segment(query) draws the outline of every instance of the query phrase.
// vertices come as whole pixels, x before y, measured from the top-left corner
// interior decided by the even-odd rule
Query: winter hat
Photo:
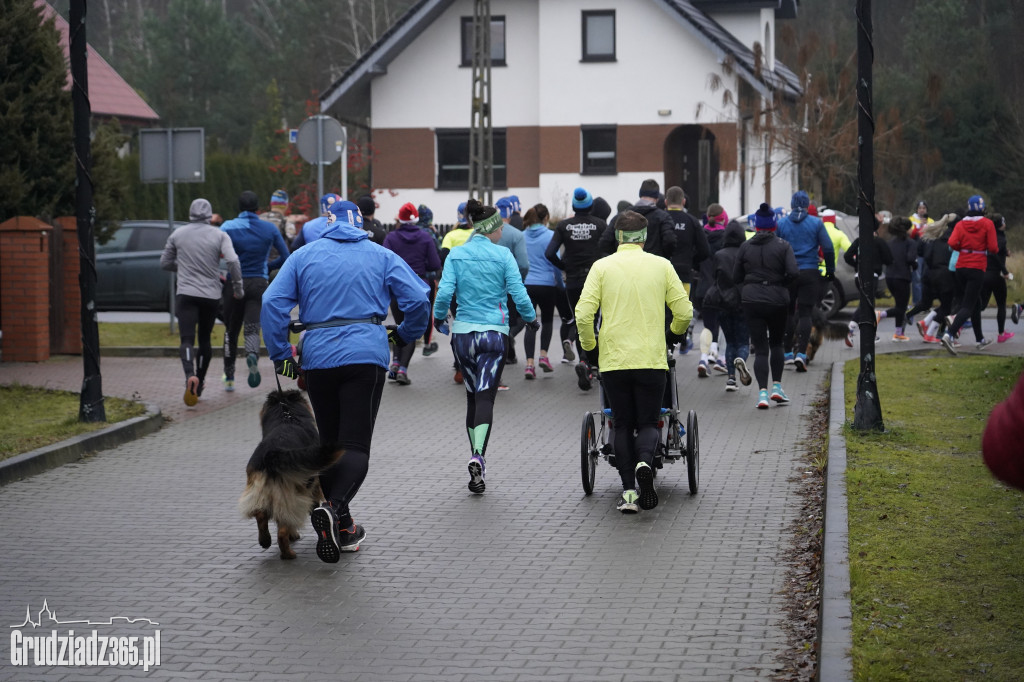
[[[504,224],[501,214],[493,207],[484,205],[476,199],[470,199],[467,203],[466,209],[472,223],[474,232],[481,234],[492,234],[502,227]],[[508,203],[510,208],[511,202]]]
[[[326,214],[331,204],[342,200],[339,194],[332,193],[327,193],[322,196],[320,200],[321,214]]]
[[[807,210],[810,204],[809,196],[804,190],[799,190],[792,195],[791,204],[791,209],[802,209]]]
[[[572,206],[574,210],[588,209],[592,207],[594,201],[589,191],[581,187],[576,187],[573,194]]]
[[[427,228],[433,223],[433,212],[425,205],[420,204],[417,208],[417,212],[419,216],[418,224],[422,227]]]
[[[376,206],[374,199],[371,195],[364,195],[358,199],[356,203],[363,216],[371,216],[375,214]]]
[[[509,218],[514,211],[513,207],[514,205],[510,197],[502,197],[495,203],[495,207],[503,218]]]
[[[407,202],[400,207],[398,214],[398,221],[402,223],[414,223],[418,221],[419,215],[415,206],[411,203]]]
[[[979,195],[973,195],[968,200],[968,211],[981,214],[985,212],[986,208],[985,201],[983,197]]]
[[[760,230],[772,231],[776,229],[777,225],[777,216],[774,210],[766,203],[762,203],[757,211],[753,215],[753,222],[755,229]]]
[[[622,200],[617,203],[617,213],[622,213],[622,212],[631,208],[633,204],[630,201]]]
[[[358,206],[352,202],[348,201],[339,201],[330,205],[328,211],[328,224],[332,226],[339,223],[346,224],[353,227],[362,228],[363,224],[363,218]]]
[[[457,223],[460,225],[465,225],[467,222],[466,212],[467,206],[467,202],[463,202],[458,205],[457,214]]]
[[[807,209],[808,215],[817,217],[819,216],[818,209],[815,204],[811,203]]]
[[[512,206],[512,212],[517,213],[521,212],[521,201],[517,195],[509,195],[508,198],[511,202]]]
[[[213,214],[211,205],[209,201],[203,198],[197,198],[191,203],[189,213],[190,221],[196,223],[210,223]]]
[[[239,210],[243,212],[255,212],[258,207],[258,198],[255,192],[249,191],[248,190],[242,192],[239,199]]]
[[[271,194],[270,205],[272,210],[276,207],[283,207],[287,208],[289,201],[288,193],[283,189],[278,189]]]
[[[647,237],[647,227],[648,223],[646,217],[634,211],[628,210],[620,214],[616,220],[615,225],[615,235],[619,244],[633,244],[645,242]]]
[[[593,199],[593,203],[590,211],[591,215],[606,221],[611,212],[611,208],[607,201],[601,197],[597,197]]]
[[[707,213],[708,222],[706,226],[706,230],[724,230],[729,221],[729,216],[720,204],[715,203],[708,206]]]
[[[824,223],[830,223],[834,226],[836,223],[836,215],[835,210],[827,209],[820,215]]]
[[[642,182],[639,192],[639,196],[658,199],[660,195],[660,187],[657,181],[653,179],[647,179]]]

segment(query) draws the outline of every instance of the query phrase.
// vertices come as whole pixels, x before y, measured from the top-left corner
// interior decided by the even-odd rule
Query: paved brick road
[[[162,662],[149,677],[178,679],[573,680],[768,680],[785,641],[781,626],[784,530],[798,509],[793,477],[806,413],[832,360],[854,355],[841,344],[830,344],[806,374],[785,373],[791,405],[758,412],[752,387],[727,395],[723,376],[697,380],[693,354],[680,361],[680,394],[700,414],[701,492],[688,495],[684,463],[668,464],[658,477],[661,503],[656,510],[625,517],[614,510],[619,478],[602,460],[594,496],[583,496],[579,480],[579,435],[582,413],[596,406],[596,396],[578,391],[570,365],[524,383],[521,364],[506,370],[512,390],[499,396],[488,461],[488,493],[478,498],[466,490],[463,388],[452,383],[448,348],[430,358],[415,357],[410,387],[387,386],[377,425],[370,474],[352,509],[369,534],[362,550],[331,566],[316,559],[310,533],[297,544],[298,559],[287,563],[257,545],[254,523],[241,520],[234,506],[244,483],[244,465],[257,439],[257,412],[271,378],[265,366],[264,387],[225,394],[214,384],[195,410],[180,408],[180,367],[175,359],[104,358],[104,392],[158,402],[175,420],[154,435],[0,489],[0,618],[13,626],[47,602],[61,620],[140,616],[160,623]],[[0,384],[15,380],[78,390],[82,361],[73,357],[37,365],[0,365]],[[12,668],[8,641],[0,659],[0,679],[135,678],[144,672],[127,668]],[[122,625],[98,628],[113,634],[153,634]]]

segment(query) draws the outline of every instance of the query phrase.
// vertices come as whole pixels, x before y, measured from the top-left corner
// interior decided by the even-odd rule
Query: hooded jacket
[[[655,203],[640,200],[629,209],[644,216],[648,220],[647,239],[642,250],[646,252],[669,259],[674,252],[676,239],[675,234],[675,224],[667,212],[657,207]],[[617,214],[609,224],[609,229],[605,231],[600,240],[602,251],[606,254],[611,254],[615,252],[618,246],[614,231],[614,226],[618,218]]]
[[[260,219],[255,213],[243,211],[234,219],[227,221],[220,227],[230,238],[241,263],[242,278],[268,278],[269,272],[280,268],[289,256],[289,250],[278,228],[270,222]],[[281,255],[268,264],[268,259],[272,246]]]
[[[693,269],[697,267],[711,255],[706,234],[699,221],[683,208],[676,209],[671,208],[666,211],[672,219],[674,224],[675,244],[673,252],[670,259],[682,283],[690,283],[693,278]]]
[[[699,276],[693,292],[693,298],[697,303],[699,307],[706,293],[714,280],[714,274],[715,262],[713,257],[723,245],[725,233],[725,228],[718,227],[711,229],[706,226],[702,228],[708,251],[708,256],[699,265],[698,270]]]
[[[739,249],[746,240],[745,229],[738,223],[732,220],[724,230],[722,247],[714,253],[713,282],[713,290],[717,290],[717,300],[711,301],[716,297],[705,294],[705,303],[714,306],[728,310],[734,310],[727,304],[732,297],[729,293],[732,289],[736,291],[735,299],[738,304],[741,299],[739,289],[732,278]]]
[[[819,217],[809,215],[805,206],[795,206],[788,216],[784,217],[779,221],[777,233],[779,237],[791,245],[799,270],[818,270],[820,248],[824,258],[826,275],[834,274],[835,267],[835,253],[832,241],[824,227],[823,221]],[[793,204],[800,203],[795,195]]]
[[[987,254],[998,252],[998,245],[995,227],[991,220],[981,215],[968,215],[959,221],[954,228],[948,242],[950,248],[960,253],[956,265],[957,270],[968,268],[985,271],[987,264]]]
[[[209,223],[212,217],[212,207],[206,199],[199,198],[193,201],[190,208],[190,223],[173,231],[167,241],[161,256],[160,264],[162,269],[178,273],[176,294],[209,299],[220,299],[222,294],[222,283],[220,278],[219,261],[223,257],[230,273],[234,295],[239,298],[243,295],[242,276],[239,260],[228,235]]]
[[[916,267],[916,262],[918,241],[909,237],[904,238],[894,237],[887,242],[892,256],[892,263],[888,264],[885,270],[886,280],[894,280],[911,281],[913,271]]]
[[[736,254],[732,277],[733,282],[741,286],[741,298],[743,303],[763,304],[778,306],[787,306],[789,302],[788,284],[797,278],[799,273],[796,260],[791,245],[777,236],[774,231],[765,230],[758,232],[751,238],[740,245]]]
[[[445,319],[453,297],[457,297],[457,310],[452,333],[467,333],[481,331],[498,331],[507,335],[509,331],[509,313],[506,300],[510,294],[517,311],[524,321],[530,322],[536,318],[536,312],[523,284],[518,265],[510,250],[493,243],[483,234],[475,233],[464,245],[449,252],[435,298],[433,313],[434,319]]]
[[[402,338],[411,342],[423,334],[429,321],[428,287],[398,255],[371,241],[365,230],[340,221],[331,226],[321,238],[306,245],[289,258],[264,293],[261,314],[262,331],[270,359],[277,361],[293,356],[287,333],[291,310],[298,304],[300,321],[307,324],[342,319],[386,318],[392,297],[405,317],[396,330]],[[355,364],[374,364],[385,368],[389,366],[390,355],[386,329],[380,324],[358,323],[345,326],[311,329],[306,331],[303,342],[302,365],[304,369],[323,369]]]
[[[412,269],[420,278],[426,278],[428,272],[440,270],[441,266],[440,258],[434,241],[430,234],[415,223],[400,223],[398,228],[394,230],[385,237],[383,246],[399,255]]]
[[[546,258],[546,250],[553,238],[554,233],[545,224],[537,223],[526,227],[523,233],[527,250],[529,263],[529,270],[523,283],[529,285],[558,286],[561,282],[561,273],[557,267]]]
[[[548,260],[566,273],[566,285],[582,287],[589,271],[594,262],[606,254],[600,247],[602,235],[608,230],[605,221],[592,214],[592,209],[578,212],[572,217],[563,220],[557,224],[545,253]],[[559,257],[558,250],[564,246],[564,252]]]

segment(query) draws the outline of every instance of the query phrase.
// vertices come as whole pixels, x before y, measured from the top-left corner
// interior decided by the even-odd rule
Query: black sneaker
[[[650,466],[644,462],[640,462],[636,467],[635,474],[638,489],[639,499],[639,505],[641,509],[648,510],[655,508],[658,504],[658,496],[654,486],[654,473]]]
[[[436,342],[432,342],[423,346],[422,355],[425,357],[430,356],[438,350],[438,345]]]
[[[586,363],[582,361],[576,364],[575,370],[578,377],[578,385],[581,390],[587,391],[591,389],[591,380],[590,371]]]
[[[366,535],[365,530],[362,526],[358,525],[353,522],[351,526],[338,531],[339,541],[339,548],[341,552],[354,552],[359,550],[361,542],[365,539]]]
[[[328,504],[323,504],[312,511],[310,518],[312,526],[317,536],[317,544],[316,549],[317,555],[324,563],[337,563],[340,558],[341,549],[338,537],[338,527],[337,520],[332,508]],[[358,549],[358,542],[356,548]]]
[[[1011,319],[1014,324],[1018,324],[1021,318],[1022,308],[1021,304],[1017,303],[1014,303],[1011,310]]]
[[[575,355],[573,351],[573,345],[571,341],[567,340],[562,342],[563,352],[563,360],[567,361],[570,363],[575,360]]]
[[[469,460],[468,467],[470,478],[468,485],[468,489],[475,494],[482,494],[486,490],[485,477],[486,465],[483,456],[479,455],[475,455]]]

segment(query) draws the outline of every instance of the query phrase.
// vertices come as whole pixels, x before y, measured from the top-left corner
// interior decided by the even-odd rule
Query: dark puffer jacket
[[[640,201],[629,209],[642,215],[648,220],[647,237],[643,250],[670,260],[675,248],[675,223],[666,211],[659,209],[655,204]],[[615,224],[619,215],[613,217],[608,229],[601,237],[600,244],[602,251],[606,254],[614,254],[618,246],[615,234]]]
[[[789,243],[777,237],[773,231],[759,231],[756,235],[742,244],[738,250],[732,276],[733,282],[742,283],[741,302],[779,306],[786,306],[789,302],[788,284],[798,277],[798,269],[793,250]]]

